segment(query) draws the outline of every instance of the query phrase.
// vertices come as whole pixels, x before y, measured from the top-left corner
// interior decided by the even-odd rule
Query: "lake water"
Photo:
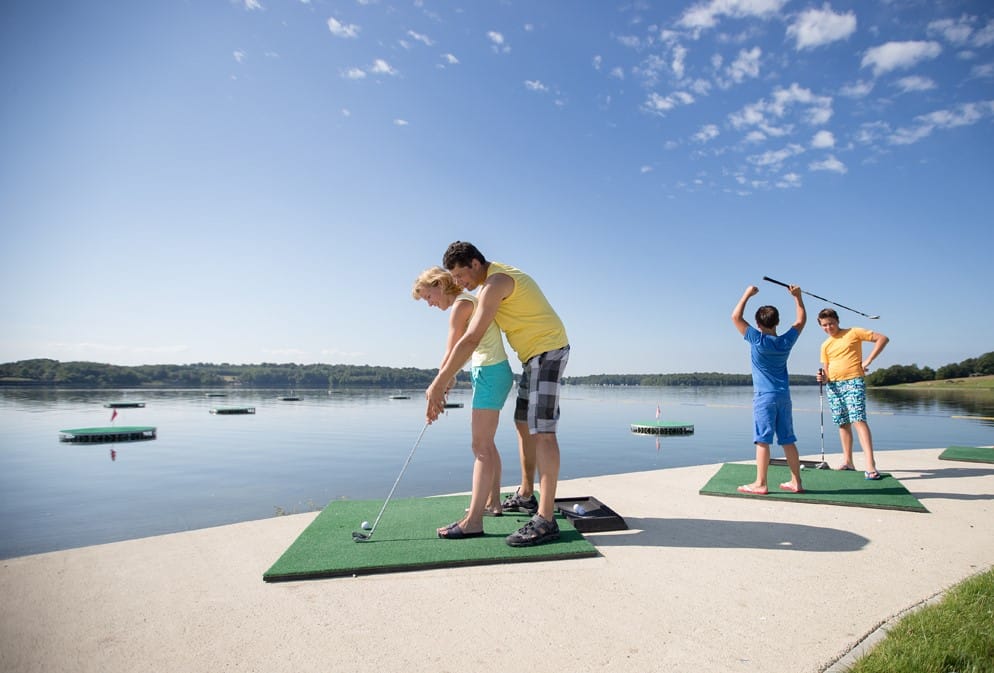
[[[390,399],[395,390],[297,391],[300,401],[281,401],[282,390],[230,390],[224,398],[207,398],[204,390],[53,390],[0,387],[0,558],[181,531],[318,509],[335,499],[384,500],[424,425],[422,391],[405,391],[412,399]],[[562,393],[560,431],[562,479],[752,459],[750,387],[664,388],[567,386]],[[993,444],[994,395],[991,391],[906,393],[872,390],[870,420],[881,470],[887,470],[886,450]],[[428,429],[393,497],[424,496],[469,490],[472,459],[469,448],[470,391],[456,390],[449,399],[467,406],[451,410]],[[111,426],[107,402],[124,400],[145,402],[145,408],[119,409],[114,426],[156,426],[158,439],[133,443],[77,444],[59,442],[60,429]],[[820,453],[820,418],[818,388],[794,388],[795,429],[803,456]],[[504,463],[503,484],[514,485],[520,477],[510,399],[504,410],[497,439]],[[657,437],[630,433],[630,424],[654,419],[658,404],[662,419],[694,424],[693,435]],[[829,461],[837,465],[840,445],[825,402],[825,446]],[[210,409],[220,406],[254,406],[255,415],[211,415]],[[857,467],[863,463],[857,447]]]

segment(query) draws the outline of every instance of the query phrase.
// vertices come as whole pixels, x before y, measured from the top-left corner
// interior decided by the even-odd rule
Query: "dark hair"
[[[819,312],[818,317],[819,324],[822,319],[828,318],[833,319],[837,322],[839,321],[839,317],[837,313],[834,309],[829,308],[825,308]]]
[[[442,265],[449,271],[453,270],[456,266],[465,267],[469,267],[474,259],[479,260],[482,265],[486,265],[486,260],[482,253],[471,243],[462,241],[455,241],[449,245],[443,256]]]
[[[756,310],[755,318],[758,325],[768,329],[774,329],[779,323],[779,314],[777,308],[773,306],[765,305]]]

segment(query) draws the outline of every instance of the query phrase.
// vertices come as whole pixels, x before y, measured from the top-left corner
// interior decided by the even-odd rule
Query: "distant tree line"
[[[969,358],[957,363],[951,363],[934,370],[928,367],[919,368],[917,364],[907,365],[896,365],[886,368],[873,371],[867,375],[866,380],[867,384],[873,386],[885,386],[923,381],[943,380],[955,378],[963,378],[973,376],[994,375],[994,350],[976,358]]]
[[[182,365],[145,365],[129,367],[82,361],[62,362],[50,359],[34,359],[0,364],[0,385],[29,385],[92,388],[116,387],[211,388],[233,386],[251,388],[423,388],[430,385],[438,369],[398,368],[365,365],[289,364],[266,363],[243,365],[201,363]],[[563,378],[565,384],[612,386],[748,386],[752,384],[751,375],[710,372],[675,374],[603,374]],[[896,365],[867,374],[867,384],[878,387],[907,383],[994,374],[994,351],[979,357],[945,365],[935,370],[915,365]],[[790,375],[791,385],[817,385],[813,375]],[[470,385],[468,372],[460,372],[457,378],[458,385]]]
[[[0,385],[34,385],[72,387],[128,387],[209,388],[235,386],[250,388],[426,388],[437,374],[437,369],[397,368],[364,365],[288,364],[267,363],[243,365],[200,363],[184,365],[145,365],[129,367],[89,362],[64,362],[48,359],[33,359],[0,365]],[[458,383],[469,383],[469,375],[462,371],[457,378]]]

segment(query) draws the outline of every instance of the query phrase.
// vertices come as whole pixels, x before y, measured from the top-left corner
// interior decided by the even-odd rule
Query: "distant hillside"
[[[0,365],[0,385],[25,385],[98,388],[113,387],[213,388],[234,386],[250,388],[348,388],[365,387],[388,388],[425,388],[431,383],[438,369],[394,368],[363,365],[329,365],[267,364],[239,365],[202,363],[186,365],[147,365],[128,367],[89,362],[61,362],[49,359],[34,359]],[[460,382],[469,382],[468,374],[460,373]]]

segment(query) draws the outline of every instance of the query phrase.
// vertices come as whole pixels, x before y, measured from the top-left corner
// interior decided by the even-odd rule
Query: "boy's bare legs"
[[[854,467],[852,450],[853,446],[853,433],[851,424],[844,424],[839,426],[839,436],[844,458],[843,462],[843,466],[847,466],[851,469]]]
[[[747,485],[747,488],[753,491],[763,492],[767,490],[768,469],[770,458],[770,445],[767,443],[756,442],[756,480],[751,484]]]
[[[787,444],[782,446],[791,474],[791,481],[789,482],[790,490],[798,491],[802,490],[800,460],[796,444]],[[781,483],[781,487],[785,486]]]
[[[871,431],[866,421],[857,421],[853,423],[866,459],[866,472],[876,472],[875,461],[874,457]],[[850,433],[850,452],[849,457],[851,465],[852,456],[851,454],[852,448],[852,438]]]

